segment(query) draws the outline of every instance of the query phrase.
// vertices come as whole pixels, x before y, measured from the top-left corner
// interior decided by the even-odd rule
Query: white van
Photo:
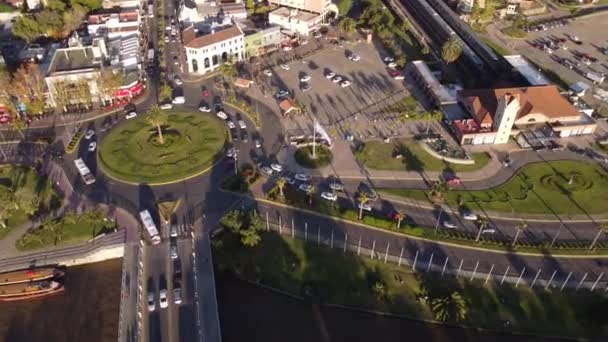
[[[172,101],[173,104],[184,104],[185,102],[185,98],[182,96],[179,96],[175,97]]]

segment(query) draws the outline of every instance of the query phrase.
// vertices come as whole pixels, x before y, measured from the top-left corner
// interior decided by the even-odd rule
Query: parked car
[[[303,83],[302,86],[302,88],[301,88],[303,92],[306,92],[312,88],[310,84],[306,83]]]
[[[343,88],[347,87],[351,85],[351,82],[347,80],[345,80],[341,82],[340,85]]]
[[[255,139],[254,141],[256,149],[257,148],[261,148],[262,146],[261,141],[259,139]]]
[[[443,222],[442,220],[442,225],[444,228],[453,229],[457,228],[457,225],[448,220],[444,220]]]
[[[290,70],[290,67],[286,64],[281,64],[280,67],[285,70]]]
[[[311,176],[306,174],[300,173],[296,173],[295,175],[295,179],[301,181],[305,182],[310,180],[311,178]]]
[[[334,76],[336,77],[332,78],[332,82],[335,83],[341,82],[342,81],[342,77],[340,76]]]
[[[130,112],[124,117],[128,120],[129,119],[135,118],[137,115],[137,113],[135,112]],[[162,107],[161,108],[162,110]]]
[[[90,143],[88,147],[88,151],[90,152],[94,152],[96,149],[96,142],[94,141]]]
[[[233,158],[238,152],[238,150],[234,147],[232,147],[227,150],[226,155],[229,158]]]
[[[277,163],[273,163],[269,166],[275,171],[278,172],[282,172],[283,168],[282,165],[281,165]]]
[[[85,137],[86,138],[84,139],[89,140],[95,135],[95,131],[91,129],[90,129],[86,132]]]
[[[462,214],[463,219],[471,221],[476,221],[478,218],[478,216],[470,211],[468,210],[464,210],[463,209]]]
[[[358,191],[365,194],[368,199],[372,201],[376,201],[378,199],[378,195],[377,194],[370,186],[365,183],[360,183],[359,188],[358,186]]]
[[[265,69],[263,72],[263,74],[269,77],[273,76],[272,75],[272,71],[269,69]]]
[[[385,57],[383,58],[385,59],[383,59],[385,63],[389,63],[394,62],[394,58],[389,56]]]
[[[396,68],[397,66],[398,65],[394,62],[390,62],[386,65],[390,68]]]
[[[268,166],[264,166],[260,168],[260,171],[264,174],[268,176],[271,176],[273,174],[273,170],[269,167]]]
[[[208,106],[204,105],[203,105],[199,107],[199,111],[204,112],[211,112],[211,110]]]
[[[238,124],[241,129],[246,129],[246,125],[244,121],[242,120],[238,120]]]
[[[175,259],[178,258],[177,247],[175,244],[171,244],[170,249],[170,255],[171,259]]]
[[[174,303],[178,305],[182,303],[181,287],[175,287],[173,291]]]
[[[164,103],[166,104],[161,104],[159,108],[162,110],[168,110],[173,108],[173,105],[170,103]]]
[[[362,58],[358,55],[356,54],[352,54],[348,56],[349,59],[353,61],[358,61]]]
[[[235,124],[230,120],[226,120],[227,126],[231,129],[232,129],[236,128]]]
[[[174,78],[174,83],[177,85],[182,85],[183,83],[183,81],[177,76],[175,77]]]
[[[182,96],[176,96],[172,101],[173,104],[184,104],[185,102],[185,98]]]
[[[161,289],[160,292],[159,300],[161,309],[167,308],[168,307],[167,290],[165,289]]]
[[[391,77],[396,80],[402,80],[404,79],[404,75],[400,74],[402,73],[396,70],[392,70],[390,73]]]
[[[493,228],[485,228],[487,229],[483,229],[481,233],[484,234],[493,234],[497,231]]]
[[[298,190],[304,192],[308,194],[308,193],[312,192],[313,188],[312,185],[305,183],[303,183],[299,185]]]
[[[306,74],[301,77],[300,78],[300,82],[307,82],[312,78],[308,75]]]
[[[154,292],[148,292],[147,298],[148,310],[151,312],[155,311],[155,307],[156,305],[155,303]]]
[[[325,77],[327,79],[331,79],[337,75],[334,72],[330,72],[326,74]]]
[[[178,236],[178,234],[177,225],[171,225],[170,230],[170,237],[173,237],[174,238]]]
[[[454,185],[458,185],[462,184],[462,182],[460,178],[456,177],[449,177],[451,178],[447,178],[446,181],[447,184],[452,186]]]
[[[336,181],[332,181],[329,185],[329,188],[334,191],[343,191],[344,189],[344,185]]]
[[[327,200],[332,201],[336,201],[338,196],[337,195],[336,193],[332,192],[322,192],[321,195],[321,197]]]

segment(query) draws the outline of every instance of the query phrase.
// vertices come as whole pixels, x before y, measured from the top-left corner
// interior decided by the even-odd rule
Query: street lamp
[[[234,169],[235,177],[238,173],[238,150],[235,150],[233,157],[234,159]]]

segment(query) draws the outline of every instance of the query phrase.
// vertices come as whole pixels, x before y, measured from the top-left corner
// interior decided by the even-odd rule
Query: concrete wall
[[[467,165],[471,165],[476,163],[473,159],[459,159],[448,157],[441,155],[428,146],[426,143],[422,142],[420,143],[419,143],[423,149],[434,157],[438,159],[443,160],[450,163],[456,164]]]

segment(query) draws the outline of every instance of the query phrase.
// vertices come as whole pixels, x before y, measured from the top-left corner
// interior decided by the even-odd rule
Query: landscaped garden
[[[475,191],[457,190],[448,190],[443,196],[449,205],[456,206],[462,205],[474,210],[479,209],[490,211],[511,212],[530,214],[547,214],[570,215],[604,214],[608,212],[608,172],[598,165],[589,163],[570,161],[552,161],[529,164],[518,171],[510,180],[499,186],[486,190]],[[382,189],[383,192],[398,196],[430,201],[430,191],[407,189]]]
[[[62,217],[55,219],[49,218],[43,221],[41,225],[30,230],[23,235],[16,243],[16,248],[21,251],[30,250],[67,244],[73,244],[86,241],[104,233],[112,231],[117,227],[113,220],[109,220],[99,211],[93,210],[78,214],[71,212],[65,213]]]
[[[475,163],[470,165],[448,163],[433,156],[426,152],[419,144],[412,140],[403,139],[401,140],[396,140],[386,143],[379,141],[372,141],[364,143],[355,154],[357,161],[369,169],[397,171],[414,171],[418,172],[431,171],[439,172],[443,171],[464,172],[468,172],[478,170],[486,166],[489,162],[491,158],[487,153],[473,153],[471,156]]]
[[[198,113],[182,112],[161,112],[154,108],[148,113],[144,114],[140,117],[128,121],[114,129],[104,138],[99,149],[98,158],[103,171],[113,178],[128,182],[154,184],[178,181],[199,174],[207,169],[221,157],[227,134],[224,124],[219,120],[211,116]]]
[[[298,148],[295,153],[294,157],[297,163],[302,166],[308,168],[320,168],[330,164],[332,160],[333,156],[330,149],[318,143],[315,148],[315,156],[313,157],[313,146],[306,146]]]
[[[587,337],[605,337],[606,332],[600,329],[607,321],[601,313],[606,309],[607,300],[599,294],[591,294],[586,291],[572,292],[548,291],[538,288],[531,290],[526,286],[500,285],[492,281],[485,285],[480,281],[457,280],[450,276],[440,277],[436,274],[411,273],[411,268],[358,256],[350,252],[343,253],[342,248],[334,249],[279,235],[274,232],[262,232],[254,246],[248,246],[244,243],[242,234],[227,231],[213,242],[214,260],[219,271],[233,274],[240,278],[270,286],[324,304],[338,304],[402,315],[415,319],[434,320],[514,333],[539,334],[576,338]]]
[[[34,169],[26,167],[8,165],[0,167],[0,239],[10,232],[11,229],[16,227],[25,223],[34,215],[41,214],[51,209],[56,209],[62,204],[57,194],[53,191],[50,180],[46,177],[41,177]]]

